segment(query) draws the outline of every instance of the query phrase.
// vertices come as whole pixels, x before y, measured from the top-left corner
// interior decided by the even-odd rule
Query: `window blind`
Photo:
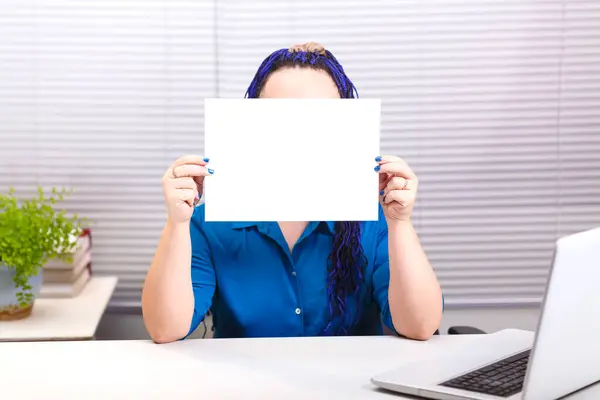
[[[65,187],[73,190],[73,194],[65,204],[68,209],[91,219],[93,235],[93,270],[95,274],[117,275],[120,280],[112,301],[113,305],[140,305],[141,287],[156,247],[166,215],[162,195],[161,178],[170,163],[183,154],[203,152],[203,98],[215,96],[216,82],[214,39],[214,5],[212,1],[182,0],[92,0],[85,1],[51,0],[44,1],[15,0],[0,2],[0,191],[12,185],[21,194],[33,194],[36,187]]]
[[[222,0],[217,4],[217,38],[220,96],[233,98],[243,94],[260,61],[274,49],[310,41],[321,42],[334,53],[356,85],[361,97],[382,98],[382,152],[406,158],[421,180],[414,220],[423,244],[441,282],[448,306],[538,304],[543,294],[555,241],[559,236],[600,225],[600,8],[596,0],[496,0],[400,1],[390,0],[266,1]]]
[[[22,194],[32,194],[37,185],[73,188],[67,207],[93,220],[95,273],[121,277],[112,305],[139,306],[142,282],[152,258],[165,217],[160,179],[167,166],[183,153],[203,153],[203,99],[207,97],[242,97],[261,60],[275,49],[312,40],[321,42],[337,56],[363,97],[383,99],[382,152],[404,156],[421,180],[414,220],[424,246],[441,281],[448,306],[538,303],[541,297],[556,237],[600,225],[600,8],[594,0],[463,0],[404,2],[389,0],[354,1],[230,0],[92,0],[84,2],[61,0],[6,0],[0,3],[0,191],[12,185]]]

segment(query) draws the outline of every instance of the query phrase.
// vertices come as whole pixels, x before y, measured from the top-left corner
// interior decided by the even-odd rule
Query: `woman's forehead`
[[[272,73],[268,78],[263,87],[260,97],[265,98],[340,98],[338,89],[333,80],[326,71],[309,68],[297,68],[283,68]]]

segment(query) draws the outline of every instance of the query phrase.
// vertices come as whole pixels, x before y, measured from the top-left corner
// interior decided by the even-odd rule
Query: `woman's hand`
[[[410,221],[413,208],[416,197],[418,182],[417,178],[406,162],[402,159],[394,156],[383,156],[375,158],[379,165],[375,167],[375,171],[379,173],[379,181],[380,199],[387,221]]]
[[[198,203],[203,191],[203,187],[204,177],[212,174],[213,170],[207,168],[208,158],[192,155],[180,157],[167,170],[162,179],[163,190],[168,217],[169,221],[177,223],[189,221],[193,213],[194,206]]]

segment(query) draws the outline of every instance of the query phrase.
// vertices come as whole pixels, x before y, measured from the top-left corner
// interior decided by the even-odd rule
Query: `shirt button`
[[[292,276],[296,276],[296,272],[294,271],[292,271]]]
[[[300,308],[296,308],[295,312],[296,312],[297,315],[301,314],[301,309]]]

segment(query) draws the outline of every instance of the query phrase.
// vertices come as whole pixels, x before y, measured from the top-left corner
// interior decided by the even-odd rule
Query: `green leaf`
[[[38,187],[36,196],[29,198],[17,198],[14,188],[10,188],[8,194],[0,194],[0,261],[14,271],[13,282],[18,291],[17,299],[22,305],[31,303],[33,296],[31,292],[32,288],[29,284],[29,278],[38,274],[39,270],[51,258],[68,258],[76,243],[70,243],[70,237],[81,232],[84,220],[75,215],[70,217],[65,209],[56,208],[63,199],[67,190],[52,188],[50,195],[46,195],[42,187]]]

